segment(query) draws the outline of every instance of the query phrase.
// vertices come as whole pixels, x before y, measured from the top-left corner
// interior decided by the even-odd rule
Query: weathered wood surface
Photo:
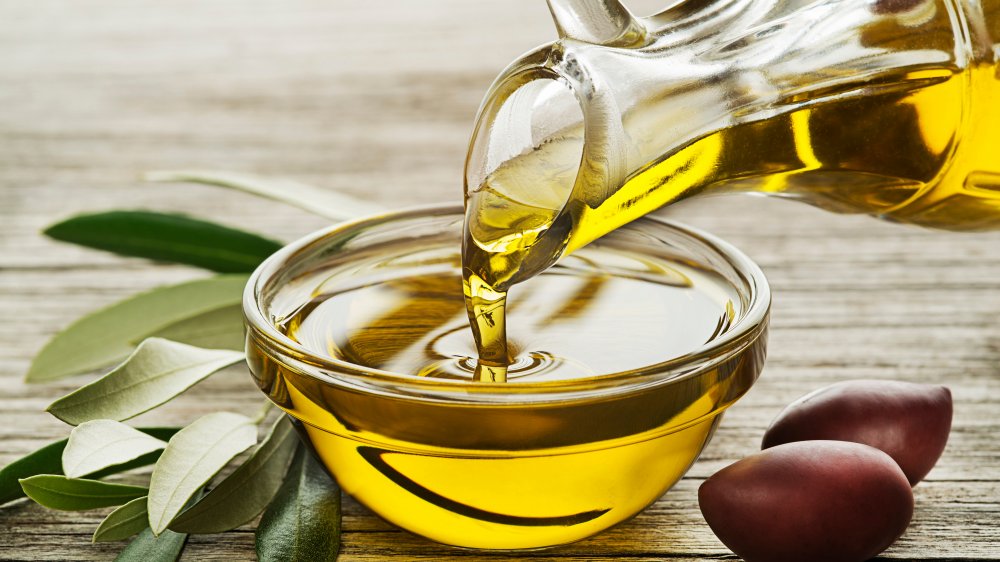
[[[141,207],[190,212],[290,240],[325,223],[302,212],[223,190],[183,185],[147,185],[136,179],[146,169],[213,168],[286,176],[395,206],[459,199],[463,153],[477,103],[493,76],[512,56],[553,36],[542,0],[473,3],[461,0],[369,2],[282,1],[0,0],[0,308],[6,320],[0,324],[0,464],[68,433],[66,427],[41,411],[47,403],[87,378],[34,387],[20,382],[32,356],[48,336],[84,312],[145,288],[202,275],[197,270],[124,259],[57,244],[37,235],[45,224],[79,211]],[[762,380],[728,415],[702,459],[673,491],[633,520],[590,540],[529,556],[544,559],[726,560],[735,558],[713,536],[697,510],[697,484],[719,468],[757,450],[763,430],[785,403],[831,381],[871,377],[947,383],[956,397],[955,424],[948,450],[927,481],[916,488],[917,511],[908,533],[883,556],[895,560],[1000,560],[1000,234],[964,235],[925,232],[858,217],[838,217],[793,204],[742,197],[685,204],[669,214],[720,234],[742,247],[764,267],[775,290],[770,358]],[[54,513],[24,502],[0,510],[0,559],[108,560],[121,545],[90,545],[89,536],[104,513]],[[344,560],[426,559],[509,560],[444,547],[396,530],[348,500],[342,542]],[[261,400],[244,372],[236,368],[141,421],[178,424],[217,407],[246,412]],[[192,538],[184,560],[253,560],[252,526],[232,533]]]

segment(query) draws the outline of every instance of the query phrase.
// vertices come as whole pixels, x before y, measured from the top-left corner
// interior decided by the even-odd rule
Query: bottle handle
[[[560,38],[589,43],[617,47],[636,47],[645,44],[648,35],[645,26],[637,19],[617,0],[546,0]]]

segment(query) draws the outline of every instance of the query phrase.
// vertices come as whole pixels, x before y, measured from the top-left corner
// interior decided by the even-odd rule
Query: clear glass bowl
[[[387,214],[344,224],[304,237],[271,257],[253,274],[244,296],[248,359],[255,381],[274,403],[300,422],[303,435],[343,489],[383,518],[409,531],[446,544],[479,549],[525,549],[558,545],[588,537],[638,513],[677,482],[705,447],[725,410],[746,392],[757,379],[764,361],[770,298],[769,287],[760,269],[736,248],[716,238],[681,225],[650,218],[640,219],[593,243],[603,249],[668,257],[718,274],[736,295],[730,325],[700,348],[650,367],[562,381],[491,383],[424,378],[375,370],[312,352],[281,332],[276,323],[331,284],[351,284],[356,264],[384,258],[387,274],[403,275],[414,262],[398,258],[437,248],[460,256],[463,211],[457,207],[429,207]]]

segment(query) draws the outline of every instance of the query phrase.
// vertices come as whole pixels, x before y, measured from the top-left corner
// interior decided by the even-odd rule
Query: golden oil
[[[439,542],[477,548],[516,549],[564,544],[588,536],[630,517],[657,498],[682,476],[707,442],[724,409],[746,391],[759,374],[765,346],[761,323],[709,355],[707,351],[756,305],[759,322],[765,322],[766,297],[750,294],[747,274],[717,256],[717,250],[695,238],[681,240],[688,249],[666,243],[674,234],[662,223],[650,222],[647,230],[631,228],[591,245],[517,288],[518,300],[506,311],[512,332],[507,384],[474,384],[477,350],[467,324],[457,243],[460,223],[452,222],[453,237],[431,243],[419,240],[350,251],[338,262],[317,260],[315,266],[295,268],[272,284],[273,294],[263,297],[270,323],[304,351],[279,352],[254,329],[249,335],[248,358],[258,383],[271,399],[298,420],[319,458],[329,467],[344,490],[391,522]],[[325,254],[295,250],[293,257]]]
[[[736,295],[714,273],[667,259],[659,260],[625,254],[581,251],[543,274],[518,286],[518,299],[506,309],[507,323],[513,334],[508,341],[511,357],[507,379],[520,382],[543,382],[584,378],[645,368],[692,352],[725,331],[731,322]],[[318,295],[282,323],[286,334],[313,352],[355,364],[397,374],[460,380],[473,380],[478,352],[468,324],[457,263],[442,263],[435,267],[429,264],[421,274],[383,280],[347,291]]]

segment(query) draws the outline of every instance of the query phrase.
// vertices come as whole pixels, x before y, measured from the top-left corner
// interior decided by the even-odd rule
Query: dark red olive
[[[884,452],[866,445],[837,441],[804,441],[777,446],[741,460],[723,469],[705,481],[699,489],[699,502],[706,521],[722,542],[747,562],[862,562],[880,553],[902,535],[909,523],[913,513],[913,495],[907,480],[898,465]]]
[[[863,443],[887,452],[901,467],[911,485],[915,485],[929,472],[943,452],[950,432],[953,411],[951,394],[948,388],[941,386],[882,380],[843,381],[807,395],[792,403],[781,412],[765,433],[762,444],[765,449],[788,442],[825,439]]]

